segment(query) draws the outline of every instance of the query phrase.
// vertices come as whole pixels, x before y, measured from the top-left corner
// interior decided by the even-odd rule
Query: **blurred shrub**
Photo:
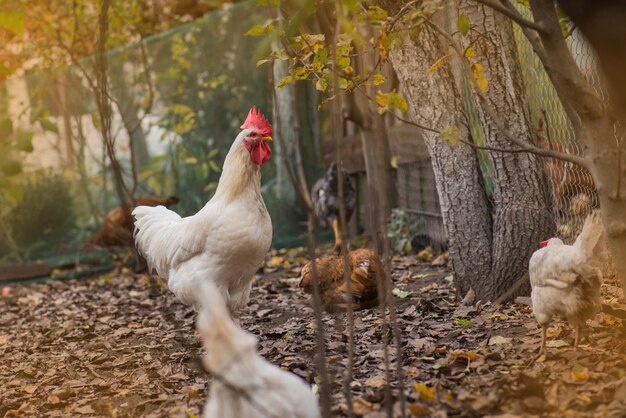
[[[9,209],[6,218],[10,227],[13,239],[24,259],[35,258],[47,254],[53,253],[57,247],[67,243],[76,227],[75,204],[71,190],[71,184],[63,175],[46,171],[42,171],[27,178],[24,182],[23,189],[23,198]]]

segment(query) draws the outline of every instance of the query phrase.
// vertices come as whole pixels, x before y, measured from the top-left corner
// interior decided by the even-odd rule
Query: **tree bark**
[[[527,276],[529,259],[539,242],[553,235],[555,228],[549,204],[549,195],[540,160],[536,156],[524,153],[489,152],[494,187],[492,208],[484,189],[476,149],[463,143],[454,149],[433,132],[425,132],[424,136],[432,159],[455,276],[455,282],[460,298],[471,288],[479,300],[493,300],[512,297],[529,292]],[[451,126],[458,126],[462,140],[473,142],[467,126],[471,122],[464,117],[468,110],[461,98],[467,91],[468,79],[461,60],[448,46],[448,40],[437,35],[431,26],[427,25],[415,39],[406,39],[402,47],[392,51],[391,59],[401,84],[411,104],[413,122],[443,130]],[[517,137],[530,141],[532,133],[526,110],[526,103],[515,57],[511,22],[489,10],[461,1],[462,12],[469,16],[474,30],[478,33],[477,42],[485,42],[485,54],[477,59],[484,67],[489,86],[485,94],[489,105],[508,117],[510,132]],[[510,148],[510,144],[478,105],[477,109],[487,145],[494,148]],[[457,10],[453,6],[431,17],[433,23],[449,33],[456,32]],[[440,57],[452,55],[447,61],[452,65],[430,71],[431,67]]]
[[[530,292],[530,282],[524,279],[528,273],[528,263],[531,255],[538,247],[538,243],[555,235],[555,227],[551,208],[549,192],[540,157],[527,153],[513,153],[489,152],[489,158],[492,165],[494,214],[493,224],[491,277],[486,289],[475,289],[477,294],[492,300],[510,291],[510,297]],[[530,142],[533,134],[527,110],[527,104],[516,54],[512,25],[510,19],[474,2],[462,1],[460,11],[468,16],[473,29],[479,36],[462,39],[466,41],[471,38],[475,51],[489,51],[485,53],[477,52],[476,59],[484,68],[488,86],[485,96],[490,107],[507,117],[507,128],[512,135]],[[506,149],[511,145],[478,104],[478,112],[487,146]],[[511,285],[518,283],[518,289],[511,289]],[[456,24],[458,17],[448,20]]]
[[[458,295],[462,297],[471,289],[483,289],[490,276],[492,260],[492,235],[490,207],[482,184],[478,160],[472,147],[462,144],[454,148],[433,132],[425,131],[423,136],[431,156],[446,233],[448,237],[450,258],[453,266]],[[415,39],[406,38],[401,48],[394,48],[389,56],[410,106],[411,119],[416,123],[443,129],[452,126],[459,127],[461,139],[472,141],[463,118],[463,107],[450,70],[446,65],[431,73],[431,65],[448,52],[431,28],[425,27]]]

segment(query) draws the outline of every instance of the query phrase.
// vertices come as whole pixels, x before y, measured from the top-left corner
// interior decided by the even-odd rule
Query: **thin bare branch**
[[[546,31],[545,27],[539,22],[535,22],[527,19],[522,16],[517,10],[514,6],[508,7],[508,1],[506,0],[499,2],[492,0],[472,0],[478,3],[482,4],[491,8],[510,18],[522,27],[529,28],[541,33],[545,33]]]

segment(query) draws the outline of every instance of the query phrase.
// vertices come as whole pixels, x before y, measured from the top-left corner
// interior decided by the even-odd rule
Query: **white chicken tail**
[[[180,234],[180,228],[177,228],[181,221],[181,217],[176,213],[162,206],[151,207],[147,206],[138,206],[133,210],[132,214],[135,218],[135,243],[141,255],[145,257],[150,269],[155,269],[160,277],[167,278],[169,268],[172,260],[176,253],[176,249],[175,245],[177,242],[176,236]]]
[[[223,295],[215,284],[210,281],[201,281],[197,283],[196,292],[200,307],[196,322],[197,330],[207,354],[203,362],[209,371],[215,373],[226,370],[224,377],[231,378],[235,381],[246,380],[246,376],[232,376],[237,374],[238,368],[229,366],[231,362],[241,362],[245,356],[255,356],[257,339],[237,326],[233,321]],[[252,378],[248,375],[247,379]]]
[[[587,217],[582,230],[575,242],[574,245],[579,248],[588,260],[601,260],[604,250],[604,228],[599,210],[596,210]]]

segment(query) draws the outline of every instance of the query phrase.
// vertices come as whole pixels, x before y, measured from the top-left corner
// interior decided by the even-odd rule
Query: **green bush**
[[[68,243],[76,227],[75,204],[71,189],[71,184],[66,178],[59,174],[43,171],[28,177],[24,183],[23,192],[23,198],[9,209],[7,217],[13,239],[18,247],[23,258],[35,258],[48,254],[54,253],[56,248]]]

